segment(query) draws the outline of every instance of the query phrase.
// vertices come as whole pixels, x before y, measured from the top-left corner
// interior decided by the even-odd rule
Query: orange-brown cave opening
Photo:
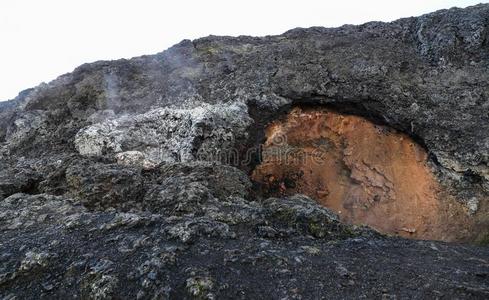
[[[252,173],[252,179],[260,185],[267,196],[281,196],[299,193],[305,194],[337,213],[344,222],[361,225],[368,225],[383,233],[398,235],[409,238],[454,241],[465,240],[471,227],[466,208],[445,191],[434,174],[425,150],[407,135],[385,126],[377,125],[359,116],[341,114],[326,108],[303,108],[295,107],[283,118],[268,125],[265,131],[266,139],[263,145],[261,162]]]

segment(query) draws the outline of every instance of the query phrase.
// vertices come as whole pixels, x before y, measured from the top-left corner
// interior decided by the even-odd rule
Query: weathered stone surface
[[[0,199],[2,199],[13,194],[20,192],[35,192],[37,188],[37,185],[40,180],[41,176],[39,173],[32,169],[27,167],[19,167],[12,169],[3,169],[0,173]]]
[[[487,243],[489,175],[489,4],[460,9],[451,9],[388,23],[373,22],[358,26],[345,25],[339,28],[294,29],[276,37],[209,37],[180,43],[156,55],[82,65],[73,72],[20,94],[16,99],[0,104],[0,298],[168,299],[215,298],[251,299],[378,298],[488,298],[489,249],[485,246],[410,240],[380,234],[368,228],[342,223],[334,213],[316,202],[319,198],[288,194],[268,199],[248,177],[260,162],[261,144],[266,141],[265,130],[270,122],[283,118],[294,106],[322,108],[357,115],[408,136],[423,150],[434,179],[467,211],[467,217],[477,221],[469,235],[473,243]]]
[[[115,208],[125,211],[138,206],[143,195],[143,182],[141,177],[140,170],[131,168],[122,167],[116,164],[95,164],[86,163],[79,165],[74,165],[66,170],[66,180],[71,194],[79,199],[88,208],[104,209]]]
[[[428,160],[427,152],[408,136],[380,125],[376,125],[359,116],[343,115],[326,109],[316,108],[303,109],[295,108],[283,120],[272,123],[266,129],[267,139],[264,144],[262,161],[253,172],[252,179],[262,184],[263,191],[270,195],[281,196],[299,193],[306,194],[337,213],[343,221],[356,224],[366,224],[384,233],[399,235],[412,238],[452,241],[472,240],[478,236],[489,234],[489,229],[474,229],[480,221],[472,217],[477,210],[477,204],[473,199],[462,203],[456,201],[443,186],[439,184]],[[485,214],[479,214],[479,218],[485,218]]]
[[[206,217],[163,217],[146,213],[92,212],[70,199],[45,195],[32,196],[16,194],[1,202],[2,220],[2,232],[0,276],[1,293],[2,297],[35,298],[41,297],[84,298],[143,298],[164,297],[177,298],[210,297],[220,298],[293,297],[314,298],[322,294],[333,298],[354,297],[391,297],[398,295],[409,297],[435,297],[484,298],[487,294],[487,248],[446,244],[434,242],[394,239],[347,227],[338,222],[333,215],[306,198],[270,199],[264,205],[243,203],[240,212],[250,211],[249,206],[268,211],[259,225],[246,222],[235,225]],[[307,231],[307,224],[323,223],[333,235],[313,235],[316,231]],[[258,236],[256,232],[264,226],[272,226],[279,234],[272,236]],[[293,216],[284,220],[283,215]],[[11,226],[22,223],[27,226]]]
[[[189,213],[199,215],[203,213],[202,209],[211,209],[206,205],[217,206],[222,206],[221,202],[236,198],[243,198],[247,197],[251,184],[245,173],[233,167],[210,162],[195,162],[191,163],[175,163],[163,164],[148,175],[151,179],[147,187],[147,192],[144,198],[144,208],[150,211],[162,213],[164,214],[169,213],[177,215]]]
[[[248,116],[246,106],[238,103],[228,105],[211,106],[205,105],[190,109],[169,109],[165,108],[152,110],[146,113],[134,116],[125,116],[86,127],[78,132],[75,138],[75,146],[80,154],[87,156],[138,150],[143,153],[145,159],[155,162],[169,161],[169,162],[194,160],[198,158],[203,159],[215,160],[216,155],[221,151],[231,151],[235,146],[235,141],[246,138],[246,130],[252,119]]]

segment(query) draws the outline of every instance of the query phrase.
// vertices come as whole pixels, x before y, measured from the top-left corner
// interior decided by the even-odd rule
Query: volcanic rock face
[[[389,23],[376,22],[333,29],[318,28],[295,29],[275,37],[210,37],[182,42],[158,54],[125,60],[87,64],[53,81],[20,93],[15,100],[0,103],[0,298],[166,299],[265,298],[293,299],[338,298],[487,298],[489,294],[488,274],[489,206],[489,4],[462,9],[452,9]],[[286,164],[275,151],[297,154]],[[468,242],[464,246],[416,239]],[[382,235],[364,224],[390,235]]]
[[[368,224],[382,232],[416,238],[449,240],[466,238],[469,232],[463,225],[469,220],[463,206],[452,198],[440,186],[428,163],[426,152],[409,137],[383,126],[375,125],[361,117],[343,115],[324,109],[303,109],[297,108],[290,112],[284,121],[272,123],[267,129],[267,137],[263,151],[263,161],[255,170],[251,178],[262,183],[267,192],[275,195],[306,194],[337,213],[346,222],[360,224]]]
[[[233,149],[235,140],[245,138],[247,128],[252,121],[247,114],[247,106],[236,104],[214,106],[204,105],[191,109],[157,109],[135,116],[126,116],[94,124],[79,131],[75,138],[75,146],[79,153],[86,156],[100,155],[108,153],[120,153],[126,150],[139,150],[147,160],[158,163],[164,161],[174,162],[179,161],[189,161],[198,159],[212,160],[219,152]]]

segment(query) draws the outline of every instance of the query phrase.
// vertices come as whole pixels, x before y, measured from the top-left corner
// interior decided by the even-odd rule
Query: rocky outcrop
[[[373,22],[358,26],[345,25],[339,28],[294,29],[276,37],[208,37],[192,41],[186,40],[160,53],[126,60],[106,61],[83,65],[51,82],[23,92],[16,99],[0,104],[0,294],[1,298],[185,298],[213,299],[218,298],[397,298],[488,298],[489,287],[487,283],[489,251],[487,245],[489,225],[489,46],[489,5],[479,5],[463,9],[451,9],[388,23]],[[355,201],[390,201],[393,192],[413,187],[415,196],[439,200],[417,184],[425,178],[444,191],[470,222],[470,227],[461,226],[450,217],[441,218],[443,227],[458,233],[450,239],[479,245],[461,245],[430,241],[409,240],[382,234],[361,225],[352,225],[324,206],[321,198],[310,178],[303,182],[306,189],[266,190],[250,177],[263,161],[263,145],[267,146],[267,128],[284,120],[293,108],[333,111],[336,115],[365,121],[364,133],[376,126],[403,136],[421,154],[421,161],[413,162],[407,149],[402,157],[388,156],[394,161],[412,163],[409,184],[399,179],[387,181],[377,172],[392,178],[401,169],[371,166],[382,161],[367,155],[379,149],[350,149],[360,137],[338,138],[338,150],[326,157],[343,154],[336,178],[348,178],[366,189]],[[314,141],[333,138],[312,128],[299,131],[314,135]],[[416,206],[408,205],[410,216],[416,216]],[[411,200],[409,190],[402,196],[403,201]],[[386,188],[377,198],[371,192]],[[396,210],[396,218],[403,218],[402,209]],[[299,133],[297,146],[303,142]],[[421,212],[434,212],[422,207]]]
[[[109,153],[120,153],[126,151],[139,151],[144,155],[144,159],[157,163],[165,161],[171,162],[180,161],[205,160],[214,160],[220,152],[229,152],[236,147],[235,141],[245,139],[247,134],[246,130],[252,121],[248,115],[246,106],[238,103],[223,105],[204,105],[191,109],[170,109],[164,108],[152,110],[146,113],[134,116],[123,116],[118,118],[97,123],[80,130],[75,137],[75,147],[80,154],[87,156],[93,155],[98,156]]]
[[[451,197],[446,189],[438,183],[427,158],[427,153],[408,136],[382,126],[373,124],[361,117],[340,114],[320,108],[301,109],[296,107],[282,120],[270,124],[266,131],[267,139],[264,144],[262,161],[253,172],[252,179],[261,184],[265,195],[292,195],[296,193],[307,194],[339,215],[344,222],[359,224],[367,224],[384,233],[395,234],[411,238],[453,241],[471,240],[481,234],[480,229],[474,229],[479,221],[472,216],[473,210],[467,205],[460,203]],[[487,214],[478,214],[482,219]]]

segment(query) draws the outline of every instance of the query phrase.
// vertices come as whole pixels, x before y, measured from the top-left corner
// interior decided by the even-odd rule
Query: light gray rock
[[[188,109],[179,109],[163,108],[152,110],[146,113],[132,116],[126,116],[89,126],[79,131],[75,138],[75,146],[79,153],[86,156],[108,154],[135,151],[145,155],[137,160],[141,161],[145,159],[150,162],[167,162],[201,160],[219,160],[219,152],[232,151],[237,139],[244,139],[247,134],[246,130],[252,121],[248,115],[246,105],[237,103],[232,104],[206,105]],[[134,156],[136,152],[129,152]]]

